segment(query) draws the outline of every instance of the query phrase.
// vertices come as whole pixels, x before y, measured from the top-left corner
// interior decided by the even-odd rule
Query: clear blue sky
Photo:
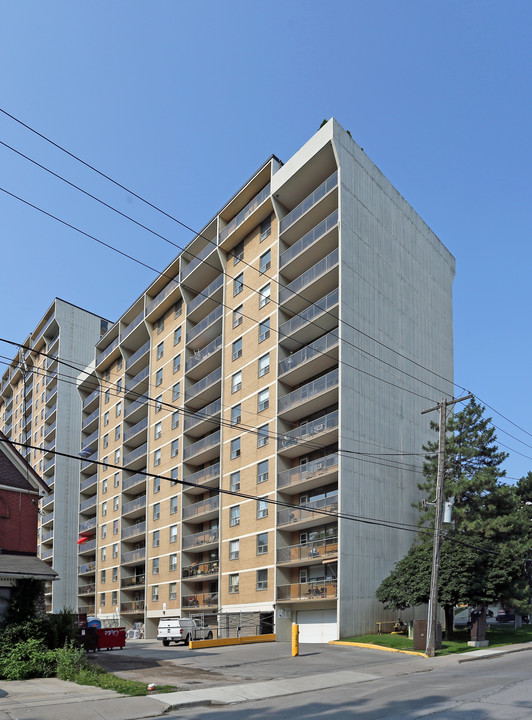
[[[458,261],[454,295],[455,339],[455,380],[532,434],[530,376],[531,234],[531,3],[526,1],[332,0],[232,0],[174,1],[10,2],[0,0],[0,106],[198,230],[271,153],[287,160],[319,127],[323,119],[335,116],[449,248]],[[112,319],[118,318],[155,275],[0,193],[0,228],[2,243],[2,291],[1,336],[23,341],[56,295]],[[0,146],[0,185],[161,270],[175,256],[175,248],[118,218]],[[5,116],[0,116],[0,138],[184,246],[192,236],[59,153]],[[493,413],[494,423],[518,439],[499,433],[499,441],[515,449],[506,467],[513,478],[532,470],[532,438]],[[0,345],[2,355],[13,352]]]

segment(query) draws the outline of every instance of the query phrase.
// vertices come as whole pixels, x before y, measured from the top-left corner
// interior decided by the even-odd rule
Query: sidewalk
[[[452,655],[433,658],[413,658],[407,662],[395,663],[383,653],[383,663],[378,665],[378,674],[363,673],[353,670],[317,673],[295,678],[284,678],[260,682],[241,683],[166,694],[158,694],[142,697],[128,697],[117,695],[114,691],[79,685],[55,679],[36,679],[25,681],[0,681],[0,720],[97,720],[108,718],[115,720],[140,720],[144,718],[160,717],[169,710],[197,705],[232,704],[283,696],[368,682],[384,677],[403,676],[430,671],[439,667],[492,658],[512,653],[532,650],[532,643],[527,643],[477,651],[463,656]]]

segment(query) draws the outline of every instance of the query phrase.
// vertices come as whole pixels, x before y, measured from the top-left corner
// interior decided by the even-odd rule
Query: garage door
[[[298,611],[296,621],[299,625],[300,633],[300,643],[326,643],[332,640],[338,639],[336,609],[325,609],[323,610],[310,610]]]

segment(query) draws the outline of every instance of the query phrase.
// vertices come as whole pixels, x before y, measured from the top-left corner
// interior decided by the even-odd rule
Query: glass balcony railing
[[[128,513],[136,510],[141,509],[146,507],[146,495],[141,495],[143,496],[138,497],[133,500],[123,504],[122,507],[122,515],[128,514]]]
[[[128,392],[132,390],[137,386],[144,380],[149,377],[149,365],[140,371],[135,377],[129,380],[125,384],[125,391]]]
[[[81,502],[80,505],[80,512],[84,512],[91,509],[96,507],[97,503],[97,499],[96,496],[94,496],[90,498]]]
[[[221,349],[222,345],[222,336],[220,335],[203,348],[194,353],[185,363],[185,369],[187,373],[217,351]]]
[[[146,407],[146,399],[140,398],[129,404],[126,408],[124,412],[124,417],[127,419],[141,407]]]
[[[120,603],[120,609],[121,613],[144,613],[145,603],[142,599],[141,601],[126,602]]]
[[[327,518],[327,512],[314,512],[317,511],[325,511],[336,512],[338,509],[338,494],[307,503],[303,506],[296,508],[297,507],[286,508],[278,511],[277,518],[278,526],[291,524],[303,521]]]
[[[96,562],[92,562],[84,564],[78,566],[78,574],[83,574],[94,573],[96,569]]]
[[[319,338],[308,345],[295,352],[288,357],[280,361],[278,367],[279,375],[282,375],[303,365],[314,358],[322,355],[334,347],[338,345],[339,340],[337,331],[335,330]]]
[[[84,429],[88,426],[95,420],[98,418],[99,414],[99,409],[97,409],[94,411],[89,415],[83,419],[82,425],[82,429]]]
[[[82,460],[81,463],[81,470],[83,471],[96,461],[98,460],[98,452],[96,451],[91,455],[87,458]],[[46,465],[45,468],[46,470]]]
[[[78,589],[78,595],[94,595],[95,591],[95,584],[88,584],[86,585],[80,586]]]
[[[125,443],[133,437],[144,430],[146,430],[148,426],[148,417],[145,417],[133,426],[125,430],[124,434],[123,439]]]
[[[123,528],[121,532],[121,536],[122,540],[133,537],[137,536],[146,532],[146,522],[141,522],[129,527]]]
[[[98,431],[96,429],[89,437],[82,439],[81,444],[82,449],[86,448],[90,448],[96,442],[97,442],[99,435]]]
[[[217,414],[221,412],[221,399],[218,399],[208,405],[194,412],[194,414],[185,416],[184,427],[185,432],[193,428]]]
[[[80,485],[80,492],[84,492],[91,487],[95,486],[97,482],[97,473],[96,473],[91,476],[90,477],[83,480]]]
[[[218,592],[212,593],[199,593],[195,595],[182,596],[181,606],[184,608],[213,607],[218,607]]]
[[[279,331],[281,339],[290,335],[325,312],[329,310],[339,303],[339,291],[337,287],[336,289],[307,308],[280,326]]]
[[[302,442],[310,441],[313,436],[318,435],[324,432],[338,428],[339,414],[338,410],[336,410],[312,421],[303,423],[296,428],[279,436],[278,444],[279,450],[287,448]]]
[[[292,225],[305,213],[315,205],[328,193],[337,186],[338,175],[336,171],[326,180],[312,193],[307,197],[280,221],[280,232],[282,233]]]
[[[99,396],[100,392],[100,388],[97,388],[91,392],[85,399],[83,402],[83,409],[84,409],[89,405]]]
[[[338,551],[338,537],[331,537],[323,539],[286,547],[277,548],[277,562],[282,563],[323,558],[332,555],[337,555]]]
[[[124,479],[122,483],[122,490],[125,491],[134,486],[138,484],[146,481],[146,477],[143,472],[139,472],[129,477]]]
[[[189,535],[184,535],[182,539],[182,550],[198,547],[218,541],[219,533],[219,529],[217,528],[211,528],[205,531]]]
[[[181,271],[181,279],[182,283],[190,274],[196,268],[204,261],[214,252],[216,248],[215,244],[209,242]]]
[[[97,522],[97,518],[95,517],[79,524],[79,533],[85,533],[90,531],[96,528]]]
[[[188,304],[188,316],[195,310],[204,302],[212,296],[218,290],[223,287],[224,276],[220,274],[203,290]]]
[[[185,477],[183,482],[200,486],[203,484],[220,477],[220,463],[218,462]],[[185,483],[184,490],[187,486]]]
[[[280,289],[279,298],[279,302],[282,304],[294,295],[300,293],[306,286],[320,280],[318,279],[338,264],[339,256],[339,251],[337,247],[335,250],[299,276],[287,286]]]
[[[117,337],[102,351],[97,355],[96,360],[96,365],[98,365],[106,359],[113,351],[117,347],[119,343],[119,338]]]
[[[198,395],[206,389],[221,380],[221,366],[191,386],[185,391],[185,403]]]
[[[220,430],[210,434],[196,442],[184,448],[184,462],[200,453],[219,444],[221,435]]]
[[[194,563],[182,568],[182,578],[187,579],[199,577],[206,575],[210,575],[218,573],[219,567],[219,560],[212,561],[201,563]]]
[[[203,514],[219,509],[219,495],[215,496],[187,506],[183,506],[183,520],[196,517]]]
[[[148,341],[145,343],[126,360],[126,370],[130,367],[138,360],[149,351],[150,347],[150,341]]]
[[[120,341],[124,340],[134,329],[140,325],[144,318],[145,314],[144,310],[142,310],[130,323],[120,334]]]
[[[179,286],[179,282],[177,276],[167,284],[156,296],[148,305],[146,310],[146,314],[149,314],[157,307]]]
[[[322,221],[284,252],[280,255],[280,268],[282,268],[293,259],[305,250],[324,235],[331,229],[337,225],[338,221],[338,211],[336,210]]]
[[[337,597],[337,579],[328,579],[314,582],[288,584],[277,587],[277,601],[298,600],[314,600],[334,598]]]
[[[187,344],[191,342],[195,339],[211,325],[221,319],[223,314],[223,306],[220,305],[192,328],[188,331],[186,340]]]
[[[45,560],[51,558],[53,555],[53,549],[49,549],[49,550],[42,551],[40,556],[42,560]]]
[[[121,553],[121,562],[124,563],[136,562],[140,562],[144,560],[146,556],[146,548],[141,548],[132,551]]]
[[[226,227],[221,230],[219,237],[219,244],[223,243],[225,239],[241,225],[270,195],[270,183],[268,183],[226,226]]]
[[[57,408],[57,404],[55,403],[54,405],[46,410],[45,416],[45,420],[48,420],[55,412]],[[28,420],[30,419],[29,417]],[[86,424],[85,422],[84,425]]]
[[[146,455],[147,451],[147,443],[145,443],[130,452],[124,455],[123,463],[125,467],[126,466]]]
[[[145,583],[145,575],[143,574],[141,575],[133,575],[135,576],[121,578],[121,588],[133,588],[144,587]]]
[[[278,412],[280,413],[285,411],[328,390],[338,386],[339,378],[339,368],[335,369],[311,382],[304,385],[279,399],[278,404]]]
[[[83,554],[90,553],[96,550],[96,540],[94,539],[80,544],[78,549],[80,554]]]

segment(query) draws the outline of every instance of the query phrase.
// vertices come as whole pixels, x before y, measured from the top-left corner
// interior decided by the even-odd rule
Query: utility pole
[[[435,504],[436,508],[433,547],[433,555],[428,613],[426,653],[430,658],[435,656],[438,598],[439,570],[443,513],[445,466],[446,424],[447,407],[472,398],[471,394],[464,397],[449,401],[444,397],[437,406],[422,411],[423,414],[439,410],[439,437],[438,460]]]

